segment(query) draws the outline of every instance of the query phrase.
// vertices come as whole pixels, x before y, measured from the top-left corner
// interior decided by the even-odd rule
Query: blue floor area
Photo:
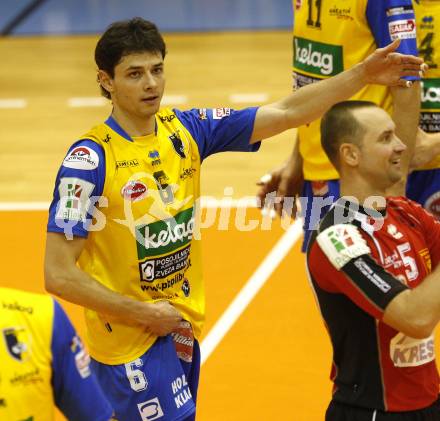
[[[112,21],[127,19],[136,16],[140,16],[156,23],[161,31],[199,31],[265,29],[290,28],[292,24],[292,0],[109,0],[46,0],[42,5],[23,21],[12,31],[12,35],[101,33]],[[2,28],[31,0],[0,0],[0,27]]]

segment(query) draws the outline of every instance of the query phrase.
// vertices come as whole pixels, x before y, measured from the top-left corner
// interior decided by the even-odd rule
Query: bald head
[[[368,108],[379,108],[373,102],[365,101],[346,101],[336,104],[326,112],[321,121],[321,144],[330,161],[339,172],[340,167],[339,148],[342,143],[351,143],[361,147],[362,139],[366,131],[365,125],[356,117],[356,110]]]

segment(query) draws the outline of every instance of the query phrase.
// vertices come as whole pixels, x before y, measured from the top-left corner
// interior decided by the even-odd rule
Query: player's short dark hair
[[[95,61],[99,69],[106,71],[113,79],[114,75],[114,69],[123,57],[129,54],[146,52],[155,53],[160,53],[165,59],[166,51],[166,46],[164,40],[155,24],[139,17],[128,20],[115,22],[108,27],[99,40],[96,46],[95,53]],[[103,96],[110,99],[110,93],[101,86],[101,91]]]
[[[334,165],[336,169],[339,169],[339,146],[343,143],[352,143],[361,146],[361,141],[366,130],[357,119],[352,111],[362,108],[369,107],[378,107],[375,103],[368,101],[344,101],[334,105],[326,112],[321,121],[320,132],[321,130],[321,145],[330,161]]]

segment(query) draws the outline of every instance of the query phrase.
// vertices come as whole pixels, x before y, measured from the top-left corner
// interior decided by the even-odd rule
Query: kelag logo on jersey
[[[294,60],[293,64],[296,69],[299,69],[315,75],[333,76],[343,71],[343,63],[342,48],[343,47],[309,40],[297,37],[294,37]]]
[[[422,82],[422,87],[421,102],[422,100],[421,108],[426,110],[430,109],[431,110],[440,110],[440,79],[424,79]]]
[[[11,357],[20,362],[28,360],[30,352],[30,345],[31,339],[30,335],[26,329],[22,327],[13,327],[9,328],[3,329],[3,337],[7,350]]]
[[[187,244],[191,241],[194,225],[193,208],[189,208],[179,213],[173,218],[169,218],[146,225],[136,227],[136,232],[138,259],[142,260],[147,257],[170,253],[182,246]]]

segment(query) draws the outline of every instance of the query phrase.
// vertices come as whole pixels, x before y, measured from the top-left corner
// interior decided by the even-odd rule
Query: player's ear
[[[97,78],[99,83],[107,92],[112,93],[114,89],[113,88],[113,79],[106,71],[102,70],[98,70]]]
[[[344,143],[340,145],[339,150],[340,158],[340,162],[345,164],[351,167],[356,167],[359,163],[359,148],[355,145],[351,143]]]

